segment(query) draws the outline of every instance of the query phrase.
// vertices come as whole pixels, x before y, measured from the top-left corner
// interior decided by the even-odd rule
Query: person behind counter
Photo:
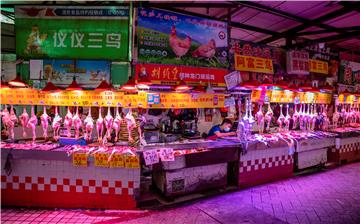
[[[229,119],[224,119],[221,124],[222,125],[216,125],[211,128],[209,132],[207,137],[210,138],[218,138],[232,136],[236,136],[236,132],[231,131],[232,123],[233,122]]]

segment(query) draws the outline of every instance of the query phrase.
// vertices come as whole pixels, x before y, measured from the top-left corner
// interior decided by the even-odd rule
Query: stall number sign
[[[140,164],[139,157],[135,155],[128,155],[126,156],[125,157],[125,163],[124,163],[126,168],[140,168]]]
[[[227,86],[228,91],[229,90],[237,86],[241,81],[241,77],[239,72],[237,71],[233,71],[235,72],[232,72],[224,76],[225,82]]]
[[[72,156],[72,160],[73,166],[80,167],[84,167],[88,166],[88,159],[87,159],[88,157],[86,153],[74,153]]]
[[[164,149],[160,149],[160,155],[161,161],[173,161],[175,160],[174,153],[172,148],[162,148]]]
[[[157,150],[146,150],[148,151],[144,151],[143,154],[145,162],[146,165],[150,165],[154,164],[159,163],[159,156],[157,152]]]
[[[96,153],[95,156],[95,166],[100,167],[109,167],[109,161],[108,163],[109,155],[108,153]]]
[[[235,69],[239,71],[244,71],[255,72],[273,74],[274,72],[272,59],[257,57],[240,55],[236,54],[235,57]]]
[[[311,72],[324,74],[328,74],[328,63],[323,61],[317,60],[309,60],[310,68],[309,67],[310,71]]]
[[[120,154],[114,154],[111,159],[110,163],[110,167],[113,168],[122,168],[126,165],[124,165],[125,161],[124,156]]]

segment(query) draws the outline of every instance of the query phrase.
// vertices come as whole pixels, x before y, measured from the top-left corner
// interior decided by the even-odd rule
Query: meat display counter
[[[336,163],[340,165],[341,164],[352,162],[360,160],[360,128],[358,127],[340,127],[342,128],[337,128],[332,130],[332,132],[337,134],[334,147],[328,152],[329,158],[331,161]]]
[[[161,148],[171,148],[174,152],[174,157],[173,161],[163,161],[153,164],[153,171],[152,175],[155,186],[167,197],[171,197],[188,194],[205,190],[219,188],[223,188],[229,185],[237,185],[237,177],[239,156],[241,148],[240,142],[235,142],[224,140],[210,141],[212,140],[191,140],[193,141],[177,142],[162,144],[153,144],[145,146],[142,150],[147,151],[157,150]]]
[[[47,143],[39,144],[27,144],[1,143],[1,160],[3,167],[1,174],[2,205],[11,206],[27,206],[61,208],[87,208],[110,209],[134,209],[137,205],[137,198],[139,194],[140,178],[140,171],[139,160],[136,154],[136,149],[129,147],[95,147],[73,146],[61,146],[58,144]]]

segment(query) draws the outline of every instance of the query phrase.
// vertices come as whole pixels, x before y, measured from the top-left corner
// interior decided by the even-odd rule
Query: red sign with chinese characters
[[[240,55],[236,54],[235,57],[235,69],[239,71],[246,71],[253,72],[266,73],[273,74],[274,72],[272,60],[267,58],[248,56]]]
[[[324,61],[316,60],[314,60],[310,59],[309,61],[310,67],[309,65],[310,69],[310,72],[325,74],[328,74],[328,63]]]
[[[288,74],[294,74],[305,75],[309,74],[309,53],[304,51],[296,51],[292,50],[287,52],[287,70]]]
[[[201,81],[205,85],[210,82],[214,86],[226,86],[224,79],[224,75],[228,74],[228,70],[224,69],[208,68],[201,68],[185,66],[168,65],[152,64],[137,64],[135,69],[136,79],[146,76],[150,79],[152,83],[156,84],[169,85],[175,85],[179,84],[181,80],[184,80],[187,84],[192,85],[197,85]]]

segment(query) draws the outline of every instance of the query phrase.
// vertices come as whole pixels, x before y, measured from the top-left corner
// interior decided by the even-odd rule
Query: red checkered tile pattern
[[[347,152],[360,150],[360,142],[356,142],[354,143],[343,145],[341,145],[339,151],[340,149],[340,153],[342,153]]]
[[[22,176],[7,176],[1,175],[1,189],[24,190],[30,190],[60,192],[85,193],[96,194],[94,193],[105,194],[112,194],[119,195],[124,194],[133,195],[134,185],[133,181],[124,182],[120,181],[98,180],[85,180],[81,179],[59,178],[40,177]]]
[[[290,155],[281,155],[283,156],[278,156],[267,158],[248,160],[249,161],[240,162],[240,173],[242,173],[264,169],[281,166],[293,164],[293,157]]]

